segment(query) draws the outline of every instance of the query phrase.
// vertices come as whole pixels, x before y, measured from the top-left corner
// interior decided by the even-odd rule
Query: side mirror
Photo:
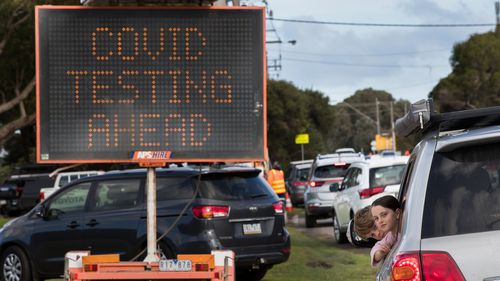
[[[330,191],[333,192],[338,192],[340,190],[340,186],[339,183],[332,183],[330,186]]]
[[[35,212],[36,216],[42,218],[46,218],[46,209],[44,205],[42,204],[40,204],[36,206]]]

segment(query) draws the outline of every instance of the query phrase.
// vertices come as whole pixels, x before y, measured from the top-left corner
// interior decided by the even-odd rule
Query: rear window
[[[238,175],[218,174],[210,174],[208,175],[204,175],[200,187],[200,193],[203,198],[221,200],[246,200],[250,199],[272,197],[273,193],[272,192],[260,176],[239,174]]]
[[[406,165],[396,165],[392,166],[374,168],[370,169],[370,188],[375,187],[393,185],[400,184],[403,173]]]
[[[348,164],[344,165],[338,166],[333,165],[321,166],[317,167],[314,172],[314,176],[318,178],[329,178],[344,177],[349,166]]]
[[[296,179],[306,181],[310,170],[310,168],[305,168],[297,170]]]
[[[422,238],[427,238],[497,230],[500,230],[500,147],[496,144],[462,148],[446,153],[436,153],[434,156],[427,188],[424,209],[424,215],[422,229]]]

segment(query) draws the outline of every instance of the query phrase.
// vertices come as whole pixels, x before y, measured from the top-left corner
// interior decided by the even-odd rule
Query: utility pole
[[[396,142],[395,138],[394,121],[394,116],[393,105],[393,101],[391,101],[390,104],[390,113],[391,123],[392,141],[392,148],[395,153],[396,151]]]
[[[498,0],[496,3],[495,1],[495,7],[496,17],[496,21],[497,27],[500,23],[500,15],[499,17],[500,11],[500,3]]]
[[[377,134],[380,135],[380,125],[379,108],[379,103],[378,98],[375,99],[376,107],[376,120],[377,130]]]

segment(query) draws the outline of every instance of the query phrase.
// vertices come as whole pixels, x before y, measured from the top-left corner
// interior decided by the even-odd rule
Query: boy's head
[[[357,211],[354,218],[354,230],[358,236],[364,239],[371,238],[375,238],[373,239],[379,240],[383,238],[382,233],[376,229],[375,222],[371,213],[370,206],[367,206]]]

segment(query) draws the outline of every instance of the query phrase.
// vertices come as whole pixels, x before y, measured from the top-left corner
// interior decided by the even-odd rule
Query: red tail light
[[[324,183],[324,181],[310,181],[309,184],[310,187],[318,187],[323,185]]]
[[[43,201],[45,198],[44,192],[40,192],[39,197],[40,201]]]
[[[374,195],[384,192],[385,188],[384,186],[377,186],[379,187],[375,187],[363,189],[358,191],[360,198],[363,199],[368,198]]]
[[[306,182],[300,181],[295,181],[290,183],[295,186],[304,185],[306,184]]]
[[[284,214],[284,210],[283,203],[282,201],[278,201],[280,202],[273,203],[273,207],[275,212],[275,214]]]
[[[423,280],[430,281],[466,281],[455,262],[449,254],[445,252],[423,252],[419,254],[417,251],[412,253],[406,253],[396,256],[392,271],[392,279],[395,281],[419,281]]]
[[[229,211],[229,207],[227,206],[218,206],[206,205],[202,205],[200,206],[194,206],[192,209],[193,214],[198,218],[203,219],[223,218],[228,217]]]
[[[19,186],[16,186],[15,193],[16,191],[16,197],[18,197],[22,194],[23,190],[23,187]]]

